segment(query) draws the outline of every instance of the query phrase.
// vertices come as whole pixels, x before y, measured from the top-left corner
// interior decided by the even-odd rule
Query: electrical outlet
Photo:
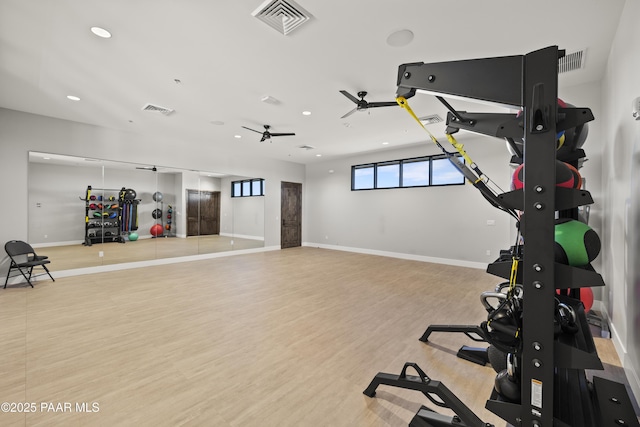
[[[99,251],[99,257],[104,257],[104,252],[103,251]]]
[[[486,250],[486,255],[489,256],[491,255],[491,251],[490,250]]]
[[[487,226],[495,226],[495,220],[487,220],[486,222]]]

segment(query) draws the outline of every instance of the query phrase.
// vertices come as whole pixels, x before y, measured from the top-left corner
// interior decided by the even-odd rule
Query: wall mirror
[[[207,171],[188,170],[164,166],[137,164],[30,151],[28,178],[28,238],[30,243],[52,259],[51,269],[58,271],[97,266],[264,247],[264,196],[232,197],[232,188],[239,182],[251,181],[253,177],[238,176]]]

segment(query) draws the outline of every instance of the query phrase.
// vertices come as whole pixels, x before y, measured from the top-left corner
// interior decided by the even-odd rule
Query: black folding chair
[[[55,279],[51,275],[46,265],[51,262],[47,256],[39,256],[29,244],[23,241],[15,240],[11,240],[5,244],[5,250],[11,260],[4,287],[6,289],[9,278],[18,276],[20,274],[24,277],[29,285],[34,288],[30,278],[47,274],[55,283]],[[45,272],[39,274],[33,275],[33,269],[37,267],[42,267]]]

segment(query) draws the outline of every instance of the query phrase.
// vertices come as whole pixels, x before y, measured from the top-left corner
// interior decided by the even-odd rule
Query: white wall
[[[265,229],[264,196],[246,197],[231,197],[231,182],[246,179],[249,177],[232,176],[222,179],[222,185],[221,196],[222,200],[221,223],[221,234],[231,235],[256,240],[264,240]]]
[[[640,12],[640,0],[627,0],[612,47],[602,89],[603,109],[602,151],[603,229],[603,274],[608,290],[606,309],[610,318],[612,336],[636,396],[640,396],[640,249],[637,239],[640,228],[640,197],[638,183],[640,176],[640,121],[634,121],[631,114],[632,100],[640,95],[640,28],[637,23]]]
[[[379,151],[307,166],[304,209],[303,216],[307,218],[303,240],[309,245],[324,245],[393,253],[421,257],[437,258],[454,262],[464,261],[483,266],[496,259],[500,249],[507,249],[510,245],[510,216],[491,206],[472,185],[356,191],[351,191],[351,166],[364,163],[441,154],[438,148],[429,141],[409,148]],[[483,170],[507,192],[510,182],[509,154],[503,141],[493,138],[460,133],[457,137],[472,158]],[[487,226],[487,220],[495,220],[495,226]]]

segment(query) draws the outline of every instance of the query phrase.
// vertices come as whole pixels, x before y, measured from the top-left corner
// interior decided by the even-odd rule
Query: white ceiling
[[[0,107],[144,134],[198,152],[198,147],[214,145],[225,150],[237,150],[239,155],[253,155],[307,163],[350,154],[424,142],[425,134],[400,107],[377,108],[340,118],[356,106],[338,91],[368,91],[367,101],[394,101],[397,67],[406,62],[433,62],[521,54],[555,44],[569,53],[586,48],[585,68],[560,75],[560,86],[600,81],[625,0],[461,0],[453,1],[405,0],[296,0],[315,18],[285,36],[251,15],[264,0],[0,0]],[[419,94],[409,101],[419,117],[435,113],[445,118],[447,110],[431,96]],[[407,47],[390,47],[385,41],[392,31],[410,29],[415,37]],[[296,136],[279,137],[260,144],[260,135],[241,126],[261,130],[264,123],[272,126],[271,132],[296,132]],[[176,110],[169,116],[141,110],[148,102]],[[114,37],[101,40],[90,32],[92,25],[107,28]],[[266,94],[280,101],[276,106],[260,101]],[[438,137],[444,131],[443,123],[429,127]],[[81,97],[79,103],[66,99],[67,94]],[[455,108],[466,109],[461,101],[451,101]],[[473,105],[469,110],[486,111],[484,107]],[[300,149],[301,145],[312,145],[314,150]],[[302,116],[302,110],[312,111],[310,116]]]

